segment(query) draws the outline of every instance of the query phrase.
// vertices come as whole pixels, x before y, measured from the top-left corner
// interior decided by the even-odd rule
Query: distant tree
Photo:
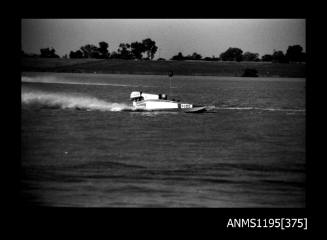
[[[202,59],[202,56],[199,54],[195,52],[192,54],[192,60],[198,60]]]
[[[100,54],[101,55],[98,48],[94,45],[90,44],[86,44],[88,45],[83,46],[80,48],[83,53],[83,57],[86,58],[100,58]]]
[[[213,55],[212,57],[207,57],[203,58],[203,60],[208,61],[217,61],[220,59],[218,58]]]
[[[204,57],[203,60],[208,61],[212,61],[212,58],[210,57]]]
[[[243,51],[241,50],[242,49],[236,48],[231,47],[229,48],[224,52],[220,54],[220,58],[224,61],[241,61],[242,59],[242,55]]]
[[[81,50],[76,50],[78,51],[73,52],[75,51],[70,51],[69,58],[73,58],[71,59],[76,58],[84,58],[83,53]]]
[[[182,53],[180,51],[179,53],[171,58],[171,60],[184,60],[184,57]]]
[[[274,52],[272,56],[273,60],[273,62],[283,63],[287,63],[288,61],[286,57],[283,52],[283,51],[278,50],[280,51],[278,51],[274,50]]]
[[[142,53],[145,52],[145,47],[143,43],[139,42],[132,42],[131,45],[131,52],[136,59],[142,59]]]
[[[183,60],[198,60],[202,59],[202,56],[199,54],[195,52],[191,55],[188,55],[184,57],[183,56]]]
[[[171,58],[171,60],[201,60],[202,58],[203,57],[199,54],[195,52],[191,55],[183,56],[183,55],[180,51],[179,53]]]
[[[51,48],[42,48],[44,49],[40,49],[41,54],[40,57],[43,58],[58,58],[60,57],[56,54],[55,53],[55,49],[53,48],[49,49]]]
[[[292,45],[294,46],[289,46],[286,53],[286,58],[291,62],[301,62],[305,61],[305,59],[304,55],[306,55],[302,52],[303,50],[303,48],[299,45]]]
[[[110,55],[108,50],[109,44],[103,41],[102,41],[100,43],[99,41],[99,46],[98,50],[99,52],[100,57],[99,55],[100,58],[105,59],[109,58],[109,54]]]
[[[259,61],[259,54],[257,53],[245,52],[242,57],[242,60],[245,61]]]
[[[119,46],[118,51],[117,49],[119,56],[119,58],[126,59],[132,59],[133,57],[133,55],[131,51],[131,45],[127,43],[121,43]]]
[[[265,62],[271,62],[273,59],[272,55],[268,54],[266,54],[262,56],[261,60]]]
[[[154,41],[149,38],[142,40],[142,44],[144,45],[144,50],[146,53],[148,58],[153,59],[156,52],[158,48],[156,45],[155,41]]]
[[[186,55],[188,56],[184,56],[182,60],[192,60],[192,56],[190,55]]]
[[[164,58],[158,58],[157,61],[166,61],[166,59]]]

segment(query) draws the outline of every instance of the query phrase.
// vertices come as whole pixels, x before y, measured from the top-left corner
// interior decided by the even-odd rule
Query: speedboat
[[[206,111],[206,107],[202,106],[197,106],[192,104],[186,103],[182,103],[173,99],[169,100],[167,95],[165,94],[156,94],[144,93],[140,91],[133,91],[130,95],[130,100],[132,101],[134,109],[136,110],[155,111],[180,111],[192,113],[198,112],[202,112]]]

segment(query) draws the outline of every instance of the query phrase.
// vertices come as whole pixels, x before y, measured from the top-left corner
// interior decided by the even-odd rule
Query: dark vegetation
[[[142,40],[142,42],[132,42],[131,44],[127,43],[121,43],[116,51],[109,53],[109,44],[103,41],[99,43],[99,47],[94,45],[90,44],[80,47],[80,49],[76,51],[71,51],[69,55],[70,58],[84,58],[107,59],[112,58],[117,59],[153,59],[156,52],[158,48],[155,42],[149,38]],[[143,56],[146,55],[146,57]]]
[[[258,77],[258,71],[255,69],[247,68],[244,70],[244,74],[243,72],[242,77]]]
[[[49,72],[64,72],[87,73],[103,73],[126,74],[150,74],[167,75],[168,71],[173,71],[175,75],[192,75],[225,76],[242,76],[246,68],[256,69],[259,77],[305,77],[305,64],[290,63],[286,64],[266,62],[244,62],[222,61],[141,61],[118,59],[94,59],[90,58],[86,59],[74,59],[50,58],[46,59],[40,58],[22,58],[22,71]]]
[[[87,44],[79,49],[75,51],[70,51],[69,58],[74,59],[84,58],[103,59],[118,59],[153,60],[154,57],[158,49],[157,43],[148,37],[140,42],[135,41],[131,43],[121,43],[116,51],[109,52],[109,43],[102,41],[96,46],[92,44]],[[243,53],[242,49],[235,47],[229,47],[226,51],[221,53],[219,57],[211,56],[213,57],[205,57],[195,52],[193,54],[184,56],[182,52],[180,52],[176,55],[172,56],[171,60],[181,61],[184,60],[193,60],[216,61],[234,61],[239,62],[244,61],[259,62],[257,61],[283,63],[292,63],[297,62],[299,63],[306,62],[306,55],[303,51],[303,48],[299,45],[292,45],[294,46],[289,46],[285,54],[280,50],[274,50],[272,54],[265,54],[260,58],[258,53],[253,53],[248,51]],[[45,48],[40,50],[41,54],[27,54],[22,50],[22,57],[60,58],[55,52],[55,48]],[[162,58],[159,58],[158,61],[166,61]],[[62,58],[68,58],[67,53]]]
[[[228,48],[226,51],[220,54],[219,58],[214,57],[216,56],[201,58],[203,57],[195,52],[191,55],[184,56],[181,52],[171,58],[171,60],[194,60],[217,61],[237,61],[235,62],[247,61],[256,62],[261,61],[265,62],[284,63],[292,63],[296,62],[301,63],[306,61],[305,57],[305,53],[303,52],[303,48],[299,45],[295,45],[293,46],[289,46],[285,55],[281,50],[278,51],[274,50],[272,55],[268,54],[263,55],[260,60],[258,53],[253,53],[248,51],[243,53],[241,49],[233,47]]]
[[[125,43],[121,43],[116,51],[109,52],[109,43],[102,41],[97,45],[89,44],[82,46],[77,50],[64,55],[61,59],[57,54],[54,48],[46,48],[40,49],[40,54],[27,54],[22,51],[22,71],[78,72],[115,73],[140,74],[165,74],[169,71],[173,71],[177,74],[190,75],[242,76],[248,77],[263,76],[292,77],[305,77],[305,67],[306,55],[300,45],[289,46],[285,54],[279,50],[274,50],[272,54],[265,54],[260,58],[259,54],[247,51],[234,47],[229,48],[217,57],[205,57],[195,52],[193,54],[184,56],[182,52],[180,52],[169,60],[162,58],[158,58],[157,61],[152,61],[158,49],[155,41],[148,38],[139,42]]]

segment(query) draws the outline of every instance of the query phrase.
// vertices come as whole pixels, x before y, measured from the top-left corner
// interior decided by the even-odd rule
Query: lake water
[[[22,198],[26,205],[84,207],[305,207],[305,182],[306,178],[305,157],[305,79],[289,78],[258,78],[174,76],[170,90],[168,76],[101,74],[49,73],[22,73],[21,98],[21,129],[22,145],[21,168]],[[167,93],[186,102],[209,106],[211,110],[204,113],[138,112],[132,111],[129,99],[130,92],[137,90],[152,93]]]

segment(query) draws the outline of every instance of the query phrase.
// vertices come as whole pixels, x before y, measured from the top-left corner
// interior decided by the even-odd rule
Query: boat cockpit
[[[137,97],[131,98],[131,101],[137,101],[135,102],[140,101],[144,100],[144,97],[140,96],[141,97]]]

